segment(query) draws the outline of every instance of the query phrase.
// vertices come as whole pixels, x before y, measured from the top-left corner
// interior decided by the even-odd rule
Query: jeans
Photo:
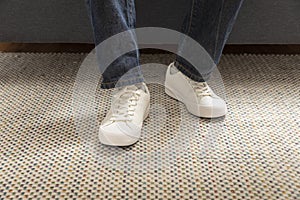
[[[175,66],[185,75],[191,79],[199,82],[206,81],[209,77],[214,67],[219,61],[224,47],[240,9],[243,0],[190,0],[191,5],[188,13],[187,13],[182,26],[181,32],[187,35],[200,44],[210,56],[215,65],[209,66],[204,66],[207,68],[206,73],[202,73],[185,59],[177,55],[175,62]],[[136,17],[134,0],[86,0],[89,15],[93,28],[95,45],[97,45],[114,35],[124,31],[133,30],[136,26]],[[106,89],[138,83],[144,81],[139,64],[139,53],[137,45],[135,50],[124,54],[116,59],[105,69],[101,65],[99,66],[103,79],[100,87]],[[183,39],[179,44],[179,51],[186,51],[189,47]],[[134,35],[131,43],[136,44]]]

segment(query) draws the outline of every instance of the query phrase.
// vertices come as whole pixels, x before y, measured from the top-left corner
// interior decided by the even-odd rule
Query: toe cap
[[[127,146],[132,144],[138,141],[140,134],[141,130],[137,127],[131,124],[129,124],[129,125],[125,122],[121,123],[115,123],[108,125],[101,125],[99,129],[99,139],[102,144],[117,146]]]

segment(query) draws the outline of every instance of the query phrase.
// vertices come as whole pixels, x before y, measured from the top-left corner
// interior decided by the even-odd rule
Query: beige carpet
[[[299,101],[300,91],[300,55],[287,56],[283,55],[224,55],[218,68],[221,74],[224,84],[219,80],[214,89],[228,102],[229,114],[224,118],[214,120],[200,119],[187,113],[183,105],[165,95],[162,84],[165,67],[159,67],[155,70],[145,67],[145,75],[151,94],[151,109],[150,116],[145,122],[141,140],[134,145],[126,148],[108,147],[98,143],[96,127],[92,126],[93,119],[99,124],[110,105],[111,90],[102,91],[98,88],[94,99],[97,107],[90,108],[96,112],[96,118],[87,114],[74,118],[74,111],[79,108],[74,108],[74,85],[79,67],[86,54],[50,54],[0,53],[0,199],[242,199],[300,199],[300,105]],[[172,55],[142,55],[142,63],[156,62],[166,64],[172,61]]]

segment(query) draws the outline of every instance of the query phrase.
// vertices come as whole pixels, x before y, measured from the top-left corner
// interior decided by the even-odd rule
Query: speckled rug
[[[300,199],[300,105],[299,101],[300,91],[300,55],[224,55],[218,67],[224,84],[216,88],[228,102],[229,112],[225,118],[213,120],[199,119],[187,113],[183,105],[166,95],[161,84],[165,67],[159,67],[155,70],[145,67],[145,77],[149,82],[148,86],[151,93],[151,108],[150,117],[145,120],[141,141],[132,146],[124,148],[103,146],[98,143],[97,132],[88,133],[81,130],[94,130],[87,121],[89,115],[83,115],[79,120],[74,118],[74,88],[77,72],[87,54],[68,54],[0,53],[0,199],[242,199],[284,199]],[[94,99],[97,106],[94,110],[96,114],[96,120],[99,124],[110,105],[111,90],[102,91],[98,88]],[[156,63],[167,64],[172,61],[173,56],[168,54],[150,55],[141,56],[142,63]],[[83,129],[75,129],[78,121],[82,123]],[[89,91],[88,84],[85,89]]]

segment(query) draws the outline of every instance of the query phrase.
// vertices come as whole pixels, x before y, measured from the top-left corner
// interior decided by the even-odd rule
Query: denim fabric
[[[130,30],[135,28],[136,20],[135,5],[134,0],[86,0],[87,5],[89,13],[89,16],[91,20],[94,34],[94,41],[96,46],[105,40],[114,35],[124,31]],[[135,42],[133,38],[132,44],[136,45],[136,50],[125,54],[116,59],[115,61],[106,68],[104,68],[105,66],[100,65],[99,67],[102,74],[103,79],[101,84],[101,88],[107,89],[120,86],[129,85],[144,81],[140,68],[139,63],[139,56],[138,47]],[[127,38],[127,40],[131,37]]]
[[[201,66],[199,69],[193,66],[186,60],[179,56],[177,56],[175,64],[181,72],[190,78],[196,81],[203,81],[207,80],[215,65],[219,62],[223,49],[241,6],[243,0],[191,0],[191,9],[187,14],[182,27],[182,33],[184,33],[199,43],[207,52],[212,58],[214,65],[206,67],[205,74],[201,70]],[[86,0],[88,10],[94,33],[94,40],[96,46],[105,40],[114,35],[124,31],[130,30],[135,28],[136,21],[136,17],[134,0]],[[139,64],[139,55],[137,43],[132,36],[132,44],[136,45],[136,50],[125,54],[118,58],[105,69],[100,65],[99,67],[103,77],[101,88],[110,88],[128,85],[138,83],[144,81]],[[189,48],[183,39],[179,45],[178,51],[184,51]]]
[[[219,61],[226,42],[231,31],[236,18],[242,4],[243,0],[192,0],[191,3],[192,3],[190,12],[185,16],[184,22],[182,26],[181,32],[187,35],[196,41],[204,48],[211,58],[214,63],[210,66],[203,66],[197,69],[197,68],[191,65],[188,61],[181,57],[177,56],[175,64],[178,69],[184,74],[190,78],[194,80],[199,82],[206,81],[209,77],[214,68]],[[185,40],[182,40],[179,45],[178,51],[187,51],[189,47],[185,42]]]

